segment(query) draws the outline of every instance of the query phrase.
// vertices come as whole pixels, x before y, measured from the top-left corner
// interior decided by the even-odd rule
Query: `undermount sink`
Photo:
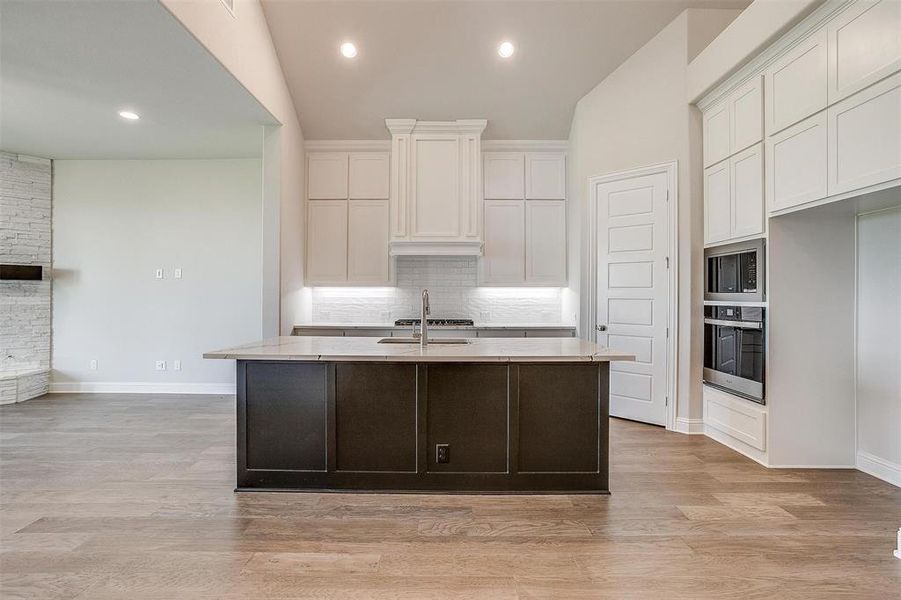
[[[386,338],[381,338],[377,343],[392,344],[420,344],[420,339],[413,337],[388,337]],[[462,338],[436,338],[434,339],[429,339],[427,343],[428,345],[449,344],[467,344],[471,342],[471,340]]]

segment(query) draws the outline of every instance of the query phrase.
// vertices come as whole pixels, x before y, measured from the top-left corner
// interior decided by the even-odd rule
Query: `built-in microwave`
[[[704,309],[704,359],[703,380],[707,383],[765,405],[764,394],[766,353],[765,336],[765,308],[756,306],[708,305]]]
[[[705,249],[705,300],[727,302],[763,302],[765,298],[765,243],[763,239],[731,244]]]

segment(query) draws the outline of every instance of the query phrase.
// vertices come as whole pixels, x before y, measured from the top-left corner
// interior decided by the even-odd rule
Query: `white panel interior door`
[[[596,184],[594,192],[596,199],[597,304],[596,325],[598,344],[636,354],[637,361],[612,363],[610,369],[610,415],[661,425],[666,423],[667,367],[667,336],[669,305],[669,279],[667,271],[669,232],[667,176],[661,173]]]

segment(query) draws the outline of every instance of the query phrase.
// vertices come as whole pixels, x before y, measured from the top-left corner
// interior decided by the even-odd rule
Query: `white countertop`
[[[609,349],[578,338],[473,338],[466,344],[431,344],[424,350],[417,344],[379,344],[376,337],[360,337],[284,336],[205,353],[203,358],[214,359],[308,361],[376,361],[409,362],[586,362],[634,361],[634,355]]]
[[[506,323],[502,324],[476,323],[472,325],[430,325],[428,329],[459,330],[502,329],[552,329],[575,330],[575,325],[545,323],[511,324]],[[397,325],[393,323],[330,323],[296,324],[293,328],[300,329],[387,329],[410,330],[411,326],[407,325],[403,326]]]

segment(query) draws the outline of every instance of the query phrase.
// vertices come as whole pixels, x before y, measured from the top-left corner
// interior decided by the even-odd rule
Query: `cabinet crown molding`
[[[487,119],[460,119],[452,121],[421,121],[414,119],[385,119],[386,126],[392,135],[404,135],[414,133],[448,133],[481,135],[487,125]]]

